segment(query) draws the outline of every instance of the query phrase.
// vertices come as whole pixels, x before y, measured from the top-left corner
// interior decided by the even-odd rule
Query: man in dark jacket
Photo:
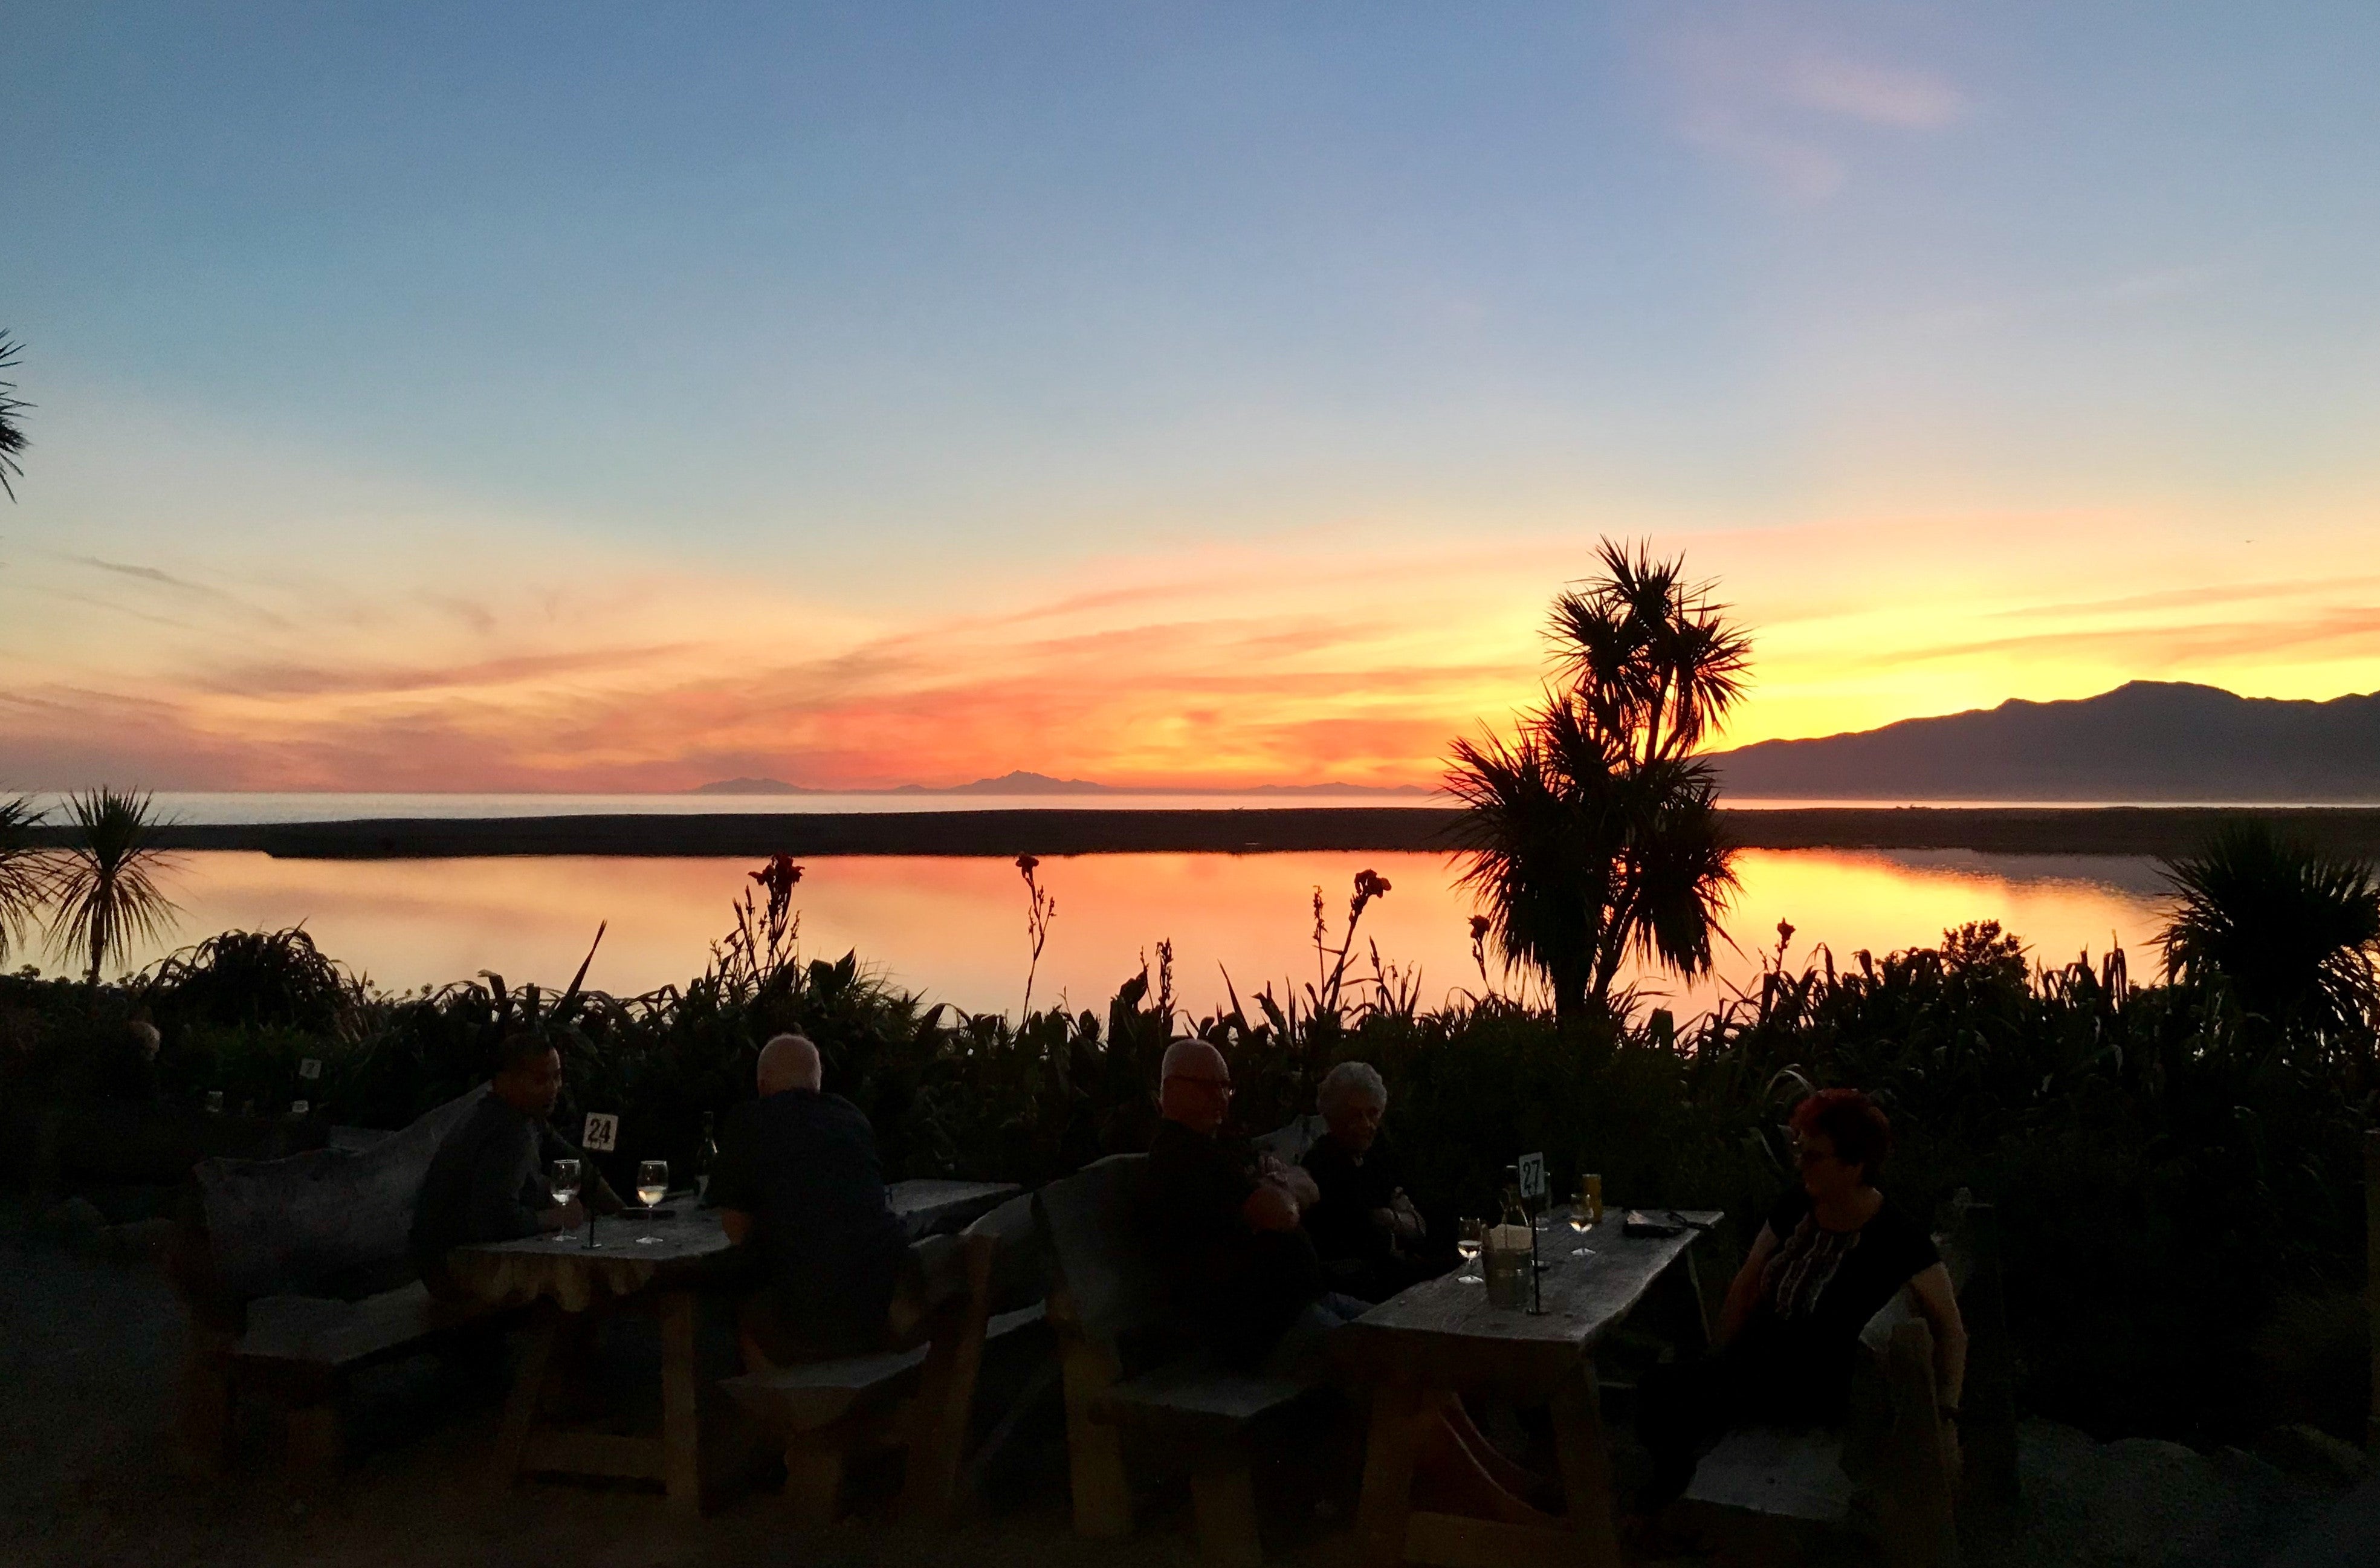
[[[1330,1326],[1347,1319],[1357,1304],[1326,1295],[1315,1248],[1301,1222],[1317,1193],[1305,1172],[1256,1152],[1245,1140],[1221,1135],[1231,1091],[1228,1065],[1217,1048],[1200,1039],[1183,1039],[1169,1047],[1160,1068],[1160,1109],[1164,1118],[1152,1140],[1138,1200],[1139,1220],[1163,1271],[1175,1309],[1190,1332],[1234,1365],[1254,1368],[1278,1357],[1284,1366],[1308,1355]]]
[[[511,1240],[574,1227],[583,1220],[586,1207],[577,1198],[565,1205],[555,1203],[545,1167],[549,1159],[582,1157],[548,1124],[563,1084],[560,1054],[539,1035],[524,1031],[505,1038],[490,1091],[465,1120],[445,1136],[429,1167],[417,1200],[409,1241],[413,1262],[433,1294],[451,1298],[459,1293],[445,1270],[445,1256],[455,1246]],[[588,1168],[585,1189],[598,1213],[616,1212],[620,1202],[596,1171]]]
[[[707,1191],[731,1239],[754,1248],[766,1284],[742,1315],[747,1347],[777,1366],[883,1348],[891,1342],[890,1311],[909,1255],[905,1232],[890,1210],[876,1144],[867,1117],[846,1099],[821,1091],[821,1064],[814,1044],[797,1034],[771,1039],[760,1054],[757,1073],[759,1099],[730,1113]]]

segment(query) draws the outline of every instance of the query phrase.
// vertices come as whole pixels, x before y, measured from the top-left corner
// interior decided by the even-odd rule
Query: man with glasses
[[[1228,1064],[1218,1049],[1201,1039],[1181,1039],[1171,1044],[1161,1063],[1160,1125],[1152,1140],[1140,1197],[1140,1218],[1156,1251],[1175,1307],[1195,1334],[1234,1366],[1252,1368],[1268,1363],[1289,1331],[1324,1295],[1318,1259],[1301,1222],[1304,1211],[1318,1196],[1310,1176],[1222,1132],[1232,1095]]]

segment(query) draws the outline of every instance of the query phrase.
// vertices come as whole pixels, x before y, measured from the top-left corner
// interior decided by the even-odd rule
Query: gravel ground
[[[545,1563],[596,1568],[795,1562],[837,1568],[926,1561],[1001,1568],[1188,1568],[1195,1562],[1184,1518],[1158,1522],[1124,1547],[1076,1540],[1066,1524],[1062,1465],[1002,1513],[946,1535],[872,1522],[805,1536],[787,1527],[774,1496],[750,1494],[697,1524],[674,1518],[650,1493],[530,1483],[500,1502],[485,1501],[477,1482],[496,1425],[493,1406],[467,1399],[427,1360],[384,1373],[365,1391],[373,1411],[351,1469],[317,1496],[291,1489],[251,1432],[247,1457],[227,1477],[203,1482],[177,1473],[167,1435],[184,1328],[170,1285],[147,1263],[0,1238],[0,1561],[14,1564],[197,1565]],[[2139,1439],[2100,1445],[2070,1428],[2030,1422],[2021,1435],[2025,1508],[2013,1534],[1966,1541],[1970,1568],[2249,1568],[2312,1530],[2339,1494],[2233,1449],[2212,1455]],[[1346,1531],[1276,1515],[1273,1560],[1331,1568],[1353,1560]]]

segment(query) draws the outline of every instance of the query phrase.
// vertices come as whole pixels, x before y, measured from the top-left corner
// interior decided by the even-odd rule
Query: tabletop
[[[887,1187],[888,1204],[913,1242],[946,1222],[969,1222],[1024,1190],[1018,1184],[917,1179],[893,1183]]]
[[[730,1246],[716,1210],[698,1209],[689,1203],[678,1205],[666,1218],[645,1217],[637,1209],[597,1220],[594,1229],[599,1246],[587,1247],[587,1227],[504,1242],[478,1244],[456,1248],[448,1255],[448,1271],[460,1282],[485,1298],[515,1301],[549,1295],[567,1311],[582,1311],[597,1300],[631,1295],[669,1276],[689,1273]]]
[[[1581,1237],[1562,1224],[1539,1231],[1542,1313],[1493,1307],[1484,1287],[1451,1274],[1407,1288],[1330,1336],[1332,1354],[1352,1368],[1375,1377],[1407,1373],[1423,1367],[1451,1378],[1557,1370],[1584,1353],[1605,1331],[1627,1316],[1702,1234],[1693,1228],[1666,1238],[1625,1236],[1617,1209]],[[1721,1218],[1716,1211],[1681,1210],[1681,1217],[1708,1226]],[[1572,1258],[1572,1248],[1584,1244],[1596,1249],[1593,1257]]]

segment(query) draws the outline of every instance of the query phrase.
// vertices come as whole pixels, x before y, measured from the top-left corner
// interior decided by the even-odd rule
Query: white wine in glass
[[[1485,1236],[1485,1222],[1478,1218],[1462,1218],[1458,1224],[1457,1249],[1467,1268],[1475,1262],[1483,1247]],[[1459,1276],[1461,1282],[1484,1282],[1484,1275],[1466,1272]]]
[[[1567,1210],[1567,1221],[1574,1234],[1583,1237],[1595,1222],[1595,1215],[1591,1205],[1583,1197]],[[1571,1250],[1573,1257],[1595,1256],[1595,1248],[1580,1246]]]
[[[581,1162],[576,1159],[558,1159],[552,1163],[550,1173],[550,1185],[556,1203],[565,1206],[576,1197],[581,1187]]]
[[[639,1163],[637,1192],[640,1203],[649,1209],[657,1206],[666,1194],[668,1174],[666,1162],[660,1161],[646,1161]]]

